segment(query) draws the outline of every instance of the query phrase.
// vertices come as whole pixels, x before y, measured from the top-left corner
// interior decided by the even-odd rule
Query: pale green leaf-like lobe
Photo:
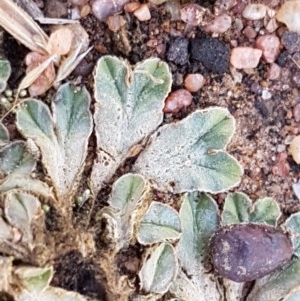
[[[17,111],[17,125],[19,129],[25,136],[33,139],[38,145],[41,149],[41,146],[37,142],[43,141],[45,143],[55,140],[55,136],[53,122],[51,118],[51,114],[49,108],[45,104],[38,100],[34,99],[30,99],[25,102],[23,106]]]
[[[272,198],[267,197],[262,199],[257,200],[253,206],[251,200],[246,194],[242,193],[229,193],[225,200],[224,207],[222,214],[222,224],[225,225],[241,223],[259,223],[271,225],[276,226],[278,220],[281,214],[280,208],[277,202]]]
[[[46,198],[49,198],[54,199],[53,193],[50,187],[45,183],[41,181],[36,179],[32,179],[28,174],[28,176],[24,175],[19,175],[11,174],[2,181],[0,183],[0,192],[17,191],[15,192],[23,191],[27,191],[37,196],[42,196]]]
[[[242,168],[236,160],[223,150],[229,142],[235,129],[235,124],[234,119],[226,109],[216,107],[205,110],[198,110],[179,122],[165,125],[156,131],[151,138],[151,144],[141,153],[134,166],[134,170],[141,174],[147,178],[153,180],[157,189],[170,191],[176,193],[191,191],[200,191],[216,193],[227,190],[239,183],[243,172]]]
[[[172,81],[170,72],[167,64],[156,58],[149,59],[137,64],[133,69],[129,64],[124,61],[112,56],[104,56],[98,60],[95,72],[95,97],[96,101],[94,117],[97,140],[98,152],[98,158],[93,170],[92,177],[92,183],[95,191],[99,190],[103,182],[109,180],[119,165],[129,156],[131,156],[131,148],[153,132],[161,123],[163,119],[163,113],[164,101],[170,90]]]
[[[31,226],[33,220],[42,214],[41,205],[38,199],[32,195],[20,192],[18,193],[9,192],[4,196],[6,196],[5,201],[5,206],[4,210],[5,216],[11,225],[19,229],[23,234],[22,241],[28,244],[32,244],[33,236]]]
[[[212,276],[206,272],[204,266],[208,252],[209,239],[216,230],[219,223],[219,214],[217,206],[214,200],[205,194],[201,193],[189,193],[184,195],[182,205],[179,213],[182,227],[182,234],[176,249],[178,259],[182,269],[177,278],[173,283],[170,291],[177,296],[185,300],[196,301],[196,300],[203,301],[215,300],[217,301],[221,300],[220,294],[218,290],[218,285]]]
[[[273,198],[267,197],[266,198],[260,199],[258,200],[254,203],[252,212],[250,214],[250,221],[253,223],[265,223],[273,226],[277,226],[277,222],[281,214],[281,211],[279,205]]]
[[[13,259],[12,257],[8,257],[0,256],[0,292],[7,292],[9,289],[10,285],[12,282],[12,265]],[[1,224],[0,222],[0,229],[2,229]],[[1,239],[1,234],[0,236],[0,241]]]
[[[139,243],[144,245],[153,244],[159,242],[173,241],[178,239],[181,234],[181,225],[179,216],[177,212],[171,207],[167,205],[153,201],[147,211],[141,220],[137,235],[137,239]]]
[[[82,170],[87,151],[88,139],[92,131],[92,117],[89,110],[90,100],[89,92],[84,88],[77,92],[69,83],[61,86],[57,92],[52,104],[53,118],[50,111],[46,105],[40,101],[31,99],[26,102],[24,106],[17,110],[17,124],[18,128],[26,138],[30,138],[39,146],[42,156],[42,161],[55,187],[59,199],[69,199],[72,193],[79,175]]]
[[[243,193],[229,193],[226,198],[224,204],[224,206],[222,214],[222,224],[225,225],[233,224],[238,223],[249,222],[249,210],[252,204],[252,203],[248,196]]]
[[[68,291],[60,288],[53,287],[49,287],[49,288],[41,292],[29,292],[25,290],[19,291],[21,292],[16,292],[14,296],[16,301],[88,301],[88,298],[85,297],[77,293]]]
[[[249,296],[248,295],[247,301],[281,301],[285,299],[291,291],[298,290],[300,286],[300,260],[295,258],[291,261],[279,271],[275,272],[270,275],[256,281],[254,286]]]
[[[111,205],[102,209],[100,215],[107,219],[109,226],[112,230],[113,239],[116,244],[116,249],[118,250],[124,247],[128,246],[133,236],[134,224],[136,216],[136,210],[138,206],[143,198],[147,188],[146,182],[143,177],[137,174],[125,174],[113,184],[112,191],[108,203]]]
[[[22,176],[29,175],[35,167],[36,163],[34,158],[26,149],[26,143],[22,141],[17,141],[10,143],[0,149],[0,174],[7,176],[11,174]]]
[[[8,78],[9,79],[11,72],[11,68],[10,64],[8,60],[5,60],[1,59],[0,62],[0,93],[4,91],[6,88]]]
[[[146,292],[151,293],[163,294],[168,291],[170,285],[175,278],[177,274],[178,269],[178,265],[174,250],[172,246],[165,243],[161,243],[152,253],[149,259],[144,263],[139,275],[141,283],[141,289]]]
[[[298,257],[300,257],[300,213],[295,213],[288,218],[285,223],[285,227],[289,232],[290,230],[292,243],[293,244],[294,254]],[[299,276],[300,278],[300,273]]]
[[[8,129],[3,125],[4,124],[0,122],[0,147],[1,147],[8,143],[9,141],[9,134]]]
[[[128,173],[130,174],[126,174],[120,178],[114,183],[109,201],[110,206],[115,209],[117,213],[124,216],[130,212],[135,209],[141,198],[144,192],[146,187],[146,183],[143,177],[137,174],[132,174]]]
[[[30,292],[34,292],[38,293],[43,291],[48,288],[53,276],[53,268],[51,267],[46,267],[42,268],[29,266],[22,266],[20,267],[16,267],[14,273],[19,279],[21,283],[23,288]]]
[[[283,301],[299,301],[300,299],[300,287],[297,287],[291,291],[284,299],[281,300]]]

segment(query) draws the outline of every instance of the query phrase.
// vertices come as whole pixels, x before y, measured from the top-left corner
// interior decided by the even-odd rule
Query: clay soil
[[[95,46],[82,63],[68,79],[79,85],[86,85],[91,93],[93,88],[93,68],[98,58],[106,54],[115,55],[125,59],[133,64],[150,57],[158,57],[169,63],[173,78],[172,91],[183,87],[183,80],[188,73],[200,73],[206,78],[206,83],[200,91],[193,94],[193,100],[191,105],[177,113],[165,115],[164,123],[180,120],[197,109],[218,106],[227,108],[236,119],[236,132],[227,150],[243,165],[244,173],[240,186],[232,190],[246,193],[254,200],[268,196],[275,198],[280,204],[283,214],[283,220],[300,209],[299,201],[291,188],[299,179],[300,168],[288,153],[289,144],[292,138],[298,134],[300,124],[295,118],[293,109],[300,102],[299,89],[291,79],[299,70],[298,66],[291,60],[282,46],[279,64],[284,72],[278,80],[268,80],[266,74],[271,65],[262,61],[256,69],[238,71],[242,76],[241,82],[237,82],[227,66],[223,66],[226,71],[221,73],[213,72],[191,56],[191,43],[188,48],[188,57],[184,65],[168,58],[169,47],[177,37],[184,37],[189,43],[196,38],[209,38],[213,34],[203,32],[200,26],[188,30],[183,22],[173,20],[165,5],[157,6],[151,6],[151,20],[142,23],[130,13],[122,13],[128,23],[118,31],[113,33],[104,22],[100,22],[91,14],[80,20],[90,37],[90,45]],[[102,235],[104,225],[97,223],[97,212],[106,205],[112,182],[121,175],[129,171],[135,158],[129,160],[120,168],[112,181],[99,194],[94,200],[90,199],[81,206],[74,205],[70,225],[65,225],[62,217],[55,207],[46,214],[45,227],[50,243],[57,252],[51,260],[55,269],[55,275],[52,284],[70,290],[104,301],[110,299],[106,292],[106,279],[101,268],[101,250],[107,247]],[[9,89],[15,89],[25,72],[24,58],[28,50],[19,45],[12,37],[5,33],[2,42],[2,50],[11,63],[13,70],[9,83]],[[143,250],[142,246],[136,245],[127,250],[123,250],[118,254],[119,274],[128,276],[138,288],[137,273],[140,267]],[[226,33],[214,36],[232,49],[234,45],[247,45],[251,46],[255,43],[233,25]],[[87,180],[95,154],[95,137],[92,138],[89,144],[89,154],[84,174],[87,179],[80,184],[78,195],[87,187]],[[179,196],[153,191],[154,199],[179,207]],[[87,233],[85,240],[85,252],[79,249],[72,239],[76,232]],[[9,127],[12,137],[19,137],[15,130],[13,116],[8,116],[4,122]],[[213,1],[197,1],[213,13]],[[226,194],[219,194],[214,196],[221,208]],[[267,89],[271,94],[270,99],[263,99],[262,89]],[[239,13],[228,12],[247,25]],[[44,98],[50,99],[55,90],[53,88]],[[281,36],[286,28],[282,25],[277,31]],[[48,27],[43,27],[48,32]]]

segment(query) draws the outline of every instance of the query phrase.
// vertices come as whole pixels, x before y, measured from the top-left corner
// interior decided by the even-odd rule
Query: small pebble
[[[293,81],[298,88],[300,88],[300,71],[297,71],[293,74],[292,79]]]
[[[288,176],[290,171],[290,167],[288,162],[287,160],[288,156],[286,152],[284,151],[282,152],[280,152],[277,157],[277,162],[275,166],[273,166],[272,171],[273,174],[275,175],[279,175],[280,177],[284,177]]]
[[[287,51],[282,51],[279,55],[276,62],[280,67],[285,67],[286,65],[290,60],[288,51],[286,50]]]
[[[281,42],[290,53],[293,53],[300,50],[300,36],[295,32],[287,31],[282,35],[281,40]]]
[[[190,25],[195,26],[199,25],[202,21],[204,13],[205,13],[205,9],[200,6],[201,5],[193,4],[186,4],[188,5],[184,5],[180,10],[180,16],[182,21]]]
[[[167,1],[168,0],[149,0],[150,2],[156,5],[159,5]]]
[[[205,27],[205,31],[217,33],[225,33],[231,26],[232,20],[230,16],[225,14],[217,17],[211,23]]]
[[[177,38],[171,40],[167,53],[167,57],[168,61],[174,62],[175,64],[180,65],[184,65],[188,63],[189,55],[188,50],[189,40],[183,37],[175,37]]]
[[[151,14],[149,8],[147,4],[141,4],[133,13],[136,18],[140,21],[147,21],[151,19]]]
[[[292,185],[292,186],[294,193],[298,199],[299,201],[300,199],[300,184],[299,182]]]
[[[228,11],[232,8],[237,4],[237,0],[218,0],[215,2],[214,9],[214,10],[217,16],[220,12]]]
[[[46,4],[45,6],[44,13],[45,11],[45,16],[51,18],[62,18],[66,16],[67,16],[68,12],[67,8],[66,3],[62,3],[61,1],[57,0],[49,0],[44,3]]]
[[[107,0],[95,0],[91,2],[91,4],[92,12],[97,19],[101,21],[109,16],[110,16],[120,11],[123,7],[130,0],[119,0],[115,1]]]
[[[230,70],[230,72],[232,76],[234,82],[237,83],[242,83],[243,75],[242,73],[237,71],[235,68],[231,67]]]
[[[248,4],[242,1],[238,1],[236,5],[232,8],[232,12],[237,15],[241,15],[243,11],[247,5]]]
[[[294,106],[293,111],[293,115],[296,122],[300,122],[300,103],[298,103]]]
[[[266,16],[267,10],[267,6],[266,6],[262,4],[248,4],[243,11],[242,14],[243,17],[248,20],[258,20],[262,19]]]
[[[86,4],[88,5],[85,5],[81,8],[80,13],[80,17],[83,18],[89,15],[91,11],[91,9],[90,5]]]
[[[253,82],[250,87],[250,90],[254,93],[258,95],[262,93],[262,89],[261,85],[258,84],[260,83],[254,82]]]
[[[247,38],[252,39],[253,39],[257,36],[257,32],[254,29],[254,28],[250,26],[246,26],[244,30],[243,29],[243,33]]]
[[[205,83],[205,79],[204,78],[201,74],[197,73],[198,74],[190,74],[185,78],[184,83],[186,89],[190,92],[197,92],[203,87]]]
[[[130,13],[132,13],[137,9],[139,8],[141,4],[137,2],[129,2],[131,3],[126,3],[124,6],[124,10]]]
[[[294,137],[290,145],[290,146],[289,150],[292,156],[294,161],[298,164],[300,164],[300,136],[295,136],[297,137]]]
[[[270,34],[266,34],[268,35],[261,36],[256,39],[256,41],[255,46],[263,51],[262,55],[265,61],[269,63],[274,63],[277,58],[280,52],[280,41],[278,37],[274,35]]]
[[[262,50],[249,47],[237,47],[233,49],[231,53],[230,62],[235,68],[239,69],[252,68],[256,68],[262,55]]]
[[[287,26],[290,31],[292,31],[300,33],[300,1],[284,1],[284,2],[280,8],[277,12],[276,17],[278,21],[283,23]]]
[[[88,0],[68,0],[68,1],[71,5],[78,6],[83,6],[88,3]]]
[[[267,6],[273,8],[279,5],[280,1],[281,0],[266,0],[264,1]]]
[[[80,10],[78,7],[75,7],[71,9],[71,19],[74,20],[80,20],[81,17]]]
[[[165,102],[164,113],[171,113],[178,112],[182,109],[188,106],[192,103],[192,99],[193,97],[190,92],[184,89],[180,89],[171,93],[168,97]]]
[[[267,99],[271,99],[272,95],[267,89],[263,89],[262,92],[262,99],[267,100]]]
[[[124,26],[126,23],[126,21],[124,17],[120,15],[113,15],[107,18],[107,24],[109,28],[112,32],[116,32],[120,30],[120,28]]]
[[[281,71],[281,67],[275,63],[272,63],[270,66],[270,67],[266,74],[266,78],[270,80],[275,80],[279,78]]]
[[[228,45],[221,41],[215,38],[209,37],[204,38],[196,38],[192,40],[191,45],[191,57],[196,60],[200,61],[204,67],[213,72],[221,74],[227,72],[229,68],[230,49]]]
[[[271,18],[273,19],[270,19],[265,27],[268,32],[271,33],[275,32],[277,30],[278,26],[278,24],[275,18]]]

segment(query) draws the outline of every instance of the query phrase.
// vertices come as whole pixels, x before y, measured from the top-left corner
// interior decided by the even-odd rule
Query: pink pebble
[[[204,78],[201,74],[197,73],[195,74],[191,74],[187,75],[187,76],[184,81],[185,88],[190,92],[197,92],[203,87],[205,83],[205,79]]]
[[[256,48],[261,49],[263,52],[263,57],[265,61],[269,63],[273,63],[277,58],[280,52],[280,42],[279,38],[275,35],[271,34],[266,34],[268,35],[261,36],[256,39],[256,45],[255,43]]]
[[[233,49],[231,53],[230,62],[233,66],[234,67],[238,69],[252,68],[256,68],[262,55],[262,50],[249,47],[237,47]]]
[[[135,10],[133,14],[134,14],[136,18],[140,21],[147,21],[151,19],[151,16],[149,8],[147,4],[141,4],[140,7]]]
[[[224,14],[217,17],[211,23],[205,27],[205,30],[209,32],[220,33],[224,33],[231,27],[232,21],[231,17],[228,15]]]
[[[175,91],[169,95],[165,102],[164,113],[173,113],[178,112],[182,109],[190,105],[193,97],[190,92],[184,89],[180,89]]]
[[[87,4],[88,0],[69,0],[70,3],[75,6],[85,6],[83,5]]]
[[[205,9],[199,5],[192,3],[190,4],[185,5],[180,9],[180,13],[181,19],[182,21],[193,26],[197,26],[198,25],[202,22],[203,16],[205,12]]]
[[[277,161],[275,166],[273,166],[272,171],[274,175],[278,175],[282,177],[285,177],[289,175],[290,167],[288,162],[287,161],[287,157],[288,157],[286,152],[280,152],[277,157]]]
[[[243,29],[243,34],[248,38],[250,39],[254,39],[256,37],[257,33],[254,29],[254,28],[250,26],[246,26],[244,30]]]
[[[267,71],[266,78],[270,80],[275,80],[279,78],[281,71],[281,67],[275,63],[272,63],[270,66],[269,70]]]

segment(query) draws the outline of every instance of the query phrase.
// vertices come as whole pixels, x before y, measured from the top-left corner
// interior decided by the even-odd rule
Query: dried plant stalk
[[[27,13],[11,0],[0,0],[0,25],[20,42],[31,50],[44,54],[48,54],[46,49],[48,41],[48,37],[46,34],[38,25]]]

